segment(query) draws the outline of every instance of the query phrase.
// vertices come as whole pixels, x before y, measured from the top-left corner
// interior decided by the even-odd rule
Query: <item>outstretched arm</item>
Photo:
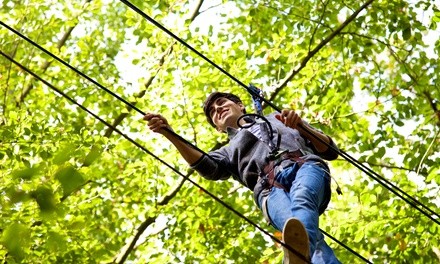
[[[314,129],[304,122],[298,114],[293,110],[287,109],[283,109],[279,115],[276,115],[276,118],[282,122],[287,126],[291,128],[297,129],[300,133],[302,137],[306,138],[312,143],[318,153],[323,153],[331,151],[328,146],[332,144],[332,140],[329,136]]]
[[[204,154],[180,139],[173,131],[167,120],[163,116],[159,114],[148,113],[142,118],[148,122],[148,127],[154,132],[161,134],[167,138],[177,149],[181,155],[187,162],[190,166],[191,165],[195,164]]]

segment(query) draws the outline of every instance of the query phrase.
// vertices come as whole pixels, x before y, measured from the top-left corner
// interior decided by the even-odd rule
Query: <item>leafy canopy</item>
[[[375,0],[365,9],[359,1],[266,1],[244,0],[240,1],[134,1],[131,2],[241,81],[260,86],[275,105],[298,110],[302,117],[332,136],[340,147],[438,213],[440,173],[439,136],[440,115],[439,60],[440,45],[438,31],[440,11],[435,1]],[[1,259],[8,263],[100,263],[132,261],[139,263],[279,263],[283,257],[279,246],[168,168],[127,141],[110,129],[64,99],[2,56],[0,60],[1,111],[0,128],[0,205]],[[144,111],[161,113],[168,118],[177,133],[207,151],[224,142],[225,136],[215,132],[206,122],[201,107],[204,98],[213,90],[235,92],[250,104],[250,98],[243,88],[119,1],[23,1],[5,0],[0,2],[2,22],[12,27]],[[344,195],[334,195],[330,207],[321,218],[320,227],[371,261],[377,263],[430,263],[439,261],[439,226],[428,219],[341,158],[331,163],[333,178],[341,185]],[[233,181],[209,182],[193,173],[165,139],[149,131],[139,114],[2,26],[0,42],[1,51],[9,55],[128,135],[257,223],[266,226],[251,198],[251,193]],[[326,237],[342,263],[362,263],[361,259]],[[357,11],[361,11],[351,21],[350,16]],[[281,235],[268,226],[275,236]]]

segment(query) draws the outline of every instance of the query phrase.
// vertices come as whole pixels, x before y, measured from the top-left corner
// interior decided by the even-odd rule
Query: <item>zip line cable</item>
[[[95,81],[77,70],[62,60],[42,48],[37,44],[32,41],[14,30],[2,22],[0,21],[1,24],[6,27],[10,30],[19,35],[26,40],[50,55],[79,74],[87,79],[93,83],[99,86],[107,92],[137,111],[142,114],[144,114],[142,111],[122,98],[112,92]],[[367,260],[345,245],[328,234],[325,231],[321,230],[324,234],[334,240],[339,244],[350,251],[355,254],[359,257],[368,262]],[[229,76],[233,79],[237,81],[244,87],[247,89],[249,88],[246,86],[237,79],[224,70],[220,68],[222,72]],[[195,146],[178,135],[174,133],[177,137],[193,146],[195,148],[204,153],[204,152],[199,149]],[[272,106],[272,107],[280,112],[277,108],[269,102],[262,98],[267,104]],[[192,50],[208,60],[210,60],[202,55],[195,49],[191,48]],[[219,68],[215,63],[216,68]],[[212,64],[214,62],[208,61]],[[327,142],[322,142],[325,144]],[[379,182],[381,181],[375,179]],[[187,42],[182,42],[185,43]]]
[[[96,85],[100,86],[104,90],[137,111],[142,114],[146,114],[139,109],[119,96],[101,85],[86,75],[81,72],[77,70],[69,64],[57,57],[53,54],[44,49],[34,42],[0,21],[1,24],[21,37],[25,39],[32,44],[53,57],[63,64],[67,66]],[[322,230],[320,231],[329,237],[340,245],[359,257],[368,263],[368,260],[363,257],[353,250],[324,231]],[[193,145],[185,139],[180,136],[172,131],[169,131],[180,139],[203,153],[205,153],[197,147]],[[262,99],[271,106],[270,102],[268,103],[263,97]],[[276,109],[276,107],[272,105],[272,107]],[[243,86],[246,88],[248,86]],[[327,142],[322,142],[325,144]],[[231,74],[226,74],[229,75]]]
[[[76,73],[90,81],[108,93],[115,97],[119,100],[123,102],[128,106],[134,109],[143,115],[147,114],[146,113],[113,92],[85,74],[69,64],[54,54],[45,49],[19,32],[0,21],[0,25],[1,24],[33,45],[63,64],[68,67]],[[276,241],[280,243],[297,255],[305,261],[309,261],[295,250],[274,237],[269,233],[246,217],[228,205],[219,198],[209,192],[198,184],[195,185],[203,191],[207,193],[217,201],[235,213],[239,216],[243,218],[252,225]],[[215,160],[202,150],[171,130],[165,129],[177,137],[183,142],[185,142],[205,155],[215,161]],[[47,85],[52,88],[52,86],[50,83],[46,82],[40,77],[35,77],[35,74],[30,72],[30,70],[19,64],[11,58],[0,51],[2,55],[6,57],[27,71],[33,76],[43,82]],[[350,251],[355,252],[353,250],[338,240],[334,239],[336,243],[337,243],[346,248]],[[177,173],[194,184],[191,180],[184,176],[178,171],[174,170]],[[159,158],[150,152],[146,153],[152,155],[155,159]],[[82,109],[91,114],[95,117],[95,115],[86,110],[81,107]],[[109,127],[116,131],[114,126],[110,125]],[[59,93],[62,93],[57,88],[56,91]],[[107,123],[98,118],[102,122],[107,125]],[[360,256],[362,259],[366,259],[364,257]],[[120,130],[116,132],[120,134]],[[166,166],[170,168],[170,164]],[[163,163],[165,162],[159,159]],[[72,102],[69,98],[68,100]],[[78,105],[77,103],[74,104]]]
[[[265,234],[284,247],[288,249],[299,257],[304,261],[308,263],[312,264],[310,260],[308,260],[301,254],[290,246],[286,244],[282,241],[274,236],[254,222],[232,207],[200,185],[187,176],[182,173],[177,169],[166,162],[160,158],[143,146],[97,115],[87,108],[80,104],[65,93],[60,90],[53,85],[42,78],[35,73],[6,54],[0,50],[0,54],[31,75],[38,80],[42,82],[51,89],[92,116],[104,124],[108,127],[113,129],[117,133],[135,145],[146,153],[150,155],[155,159],[182,177],[207,194],[226,208],[234,213]],[[370,262],[361,256],[361,258],[365,260],[370,263]]]
[[[145,115],[145,113],[135,106],[122,98],[88,76],[66,62],[54,54],[48,51],[39,45],[7,25],[0,21],[0,25],[1,24],[35,46],[66,66],[68,67],[76,73],[85,78],[123,102],[128,106],[132,108],[137,110],[141,114]],[[240,217],[243,218],[252,225],[273,239],[280,244],[285,245],[284,243],[275,238],[269,233],[237,211],[224,202],[219,198],[210,193],[202,187],[190,180],[179,172],[167,165],[167,166],[180,175],[208,194],[221,204],[235,213]],[[333,240],[338,244],[346,249],[367,263],[371,263],[370,261],[337,239],[326,232],[324,230],[320,229],[321,232]],[[137,146],[141,148],[148,154],[152,155],[156,159],[163,163],[165,162],[161,160],[156,156],[148,151],[143,149],[138,143],[128,138],[113,126],[102,120],[94,114],[90,113],[92,115],[112,129],[126,138]],[[1,54],[9,59],[16,64],[23,68],[33,76],[44,83],[52,89],[52,85],[46,82],[40,77],[35,77],[35,74],[11,58],[0,51]],[[178,137],[183,141],[195,148],[209,157],[209,155],[171,130],[168,130],[172,133]],[[286,247],[294,253],[298,255],[298,253],[291,249],[291,247],[287,245]],[[89,113],[89,111],[80,106],[84,110]],[[65,98],[67,99],[72,102],[72,99]],[[59,93],[58,89],[54,91],[57,91]]]
[[[388,180],[354,158],[347,153],[332,146],[308,131],[307,129],[303,129],[310,135],[336,152],[359,169],[375,180],[387,189],[413,207],[436,223],[440,225],[440,215],[410,195]],[[123,3],[157,27],[169,35],[202,58],[248,91],[252,95],[254,95],[259,98],[276,111],[281,112],[281,109],[260,95],[256,93],[246,85],[200,52],[155,20],[127,0],[119,0]],[[418,205],[433,214],[431,215],[417,206]],[[366,6],[372,2],[372,0],[363,5]],[[435,219],[432,215],[436,216],[438,218]],[[411,200],[410,202],[407,198]]]

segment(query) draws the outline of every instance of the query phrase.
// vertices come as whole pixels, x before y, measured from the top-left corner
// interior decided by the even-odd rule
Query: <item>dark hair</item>
[[[203,110],[208,121],[214,128],[215,126],[215,124],[213,122],[209,112],[210,108],[213,102],[219,98],[225,98],[238,104],[238,103],[242,103],[241,99],[237,96],[231,93],[213,92],[207,97],[203,105]]]

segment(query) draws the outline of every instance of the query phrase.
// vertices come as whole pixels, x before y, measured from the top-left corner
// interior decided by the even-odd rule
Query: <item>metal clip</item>
[[[274,152],[272,152],[269,154],[268,159],[274,161],[272,160],[276,160],[280,158],[283,154],[287,152],[287,150],[282,150],[284,151],[278,150]]]

